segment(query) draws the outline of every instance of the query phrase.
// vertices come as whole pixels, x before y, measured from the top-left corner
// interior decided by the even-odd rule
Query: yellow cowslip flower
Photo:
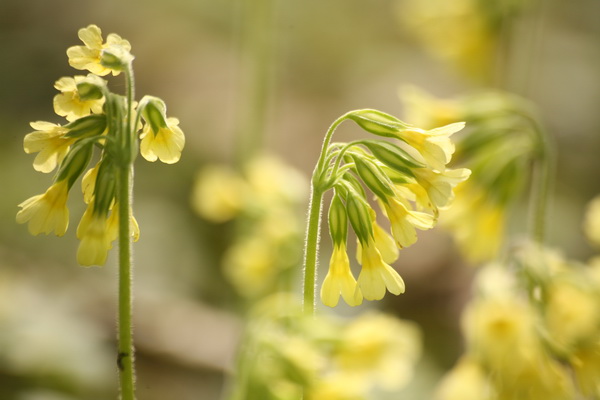
[[[113,33],[109,34],[105,43],[103,43],[102,33],[99,27],[95,25],[89,25],[88,27],[80,29],[77,36],[82,40],[85,46],[73,46],[67,49],[67,54],[69,58],[69,64],[73,67],[80,70],[87,70],[96,75],[104,76],[112,72],[114,76],[120,74],[119,70],[107,67],[101,64],[102,51],[109,48],[114,47],[120,48],[128,52],[132,49],[129,42],[118,35]]]
[[[241,212],[247,199],[252,193],[248,185],[239,174],[230,168],[222,166],[213,165],[203,168],[196,179],[192,196],[192,205],[196,212],[204,218],[213,222],[223,222],[231,220]]]
[[[416,325],[385,314],[373,312],[368,312],[356,318],[345,327],[340,336],[340,342],[333,356],[334,367],[342,373],[353,377],[358,382],[365,382],[372,386],[379,386],[388,390],[398,390],[405,386],[412,378],[415,365],[421,354],[421,342],[420,333]]]
[[[65,179],[55,183],[43,194],[34,196],[19,204],[21,210],[17,213],[16,218],[17,223],[23,223],[28,222],[29,232],[33,235],[37,235],[41,233],[49,234],[53,230],[57,236],[62,236],[66,232],[69,221],[69,212],[67,206],[67,201],[69,188],[67,180]]]
[[[383,203],[386,214],[390,222],[392,234],[399,248],[407,247],[415,243],[417,239],[416,229],[425,230],[433,228],[436,221],[434,216],[423,212],[409,210],[408,205],[403,202],[399,196],[387,198]]]
[[[460,122],[429,130],[424,130],[417,127],[399,131],[396,136],[408,144],[416,149],[428,165],[433,169],[441,172],[445,170],[445,166],[449,163],[455,150],[455,146],[450,137],[454,133],[459,131],[464,128],[465,122]]]
[[[399,250],[393,237],[382,226],[377,223],[375,211],[370,208],[369,211],[371,218],[373,230],[373,238],[375,246],[379,251],[385,263],[391,264],[397,260],[399,256]],[[357,241],[356,258],[359,262],[362,258],[362,247],[359,240]]]
[[[34,160],[33,165],[35,170],[44,173],[48,173],[55,169],[65,158],[71,146],[76,139],[64,137],[69,132],[68,129],[62,126],[48,122],[42,121],[30,122],[31,127],[36,130],[26,135],[24,139],[24,149],[27,154],[35,153],[39,153]]]
[[[467,357],[463,357],[442,379],[435,392],[434,400],[492,400],[492,389],[483,367],[473,360]]]
[[[586,235],[590,242],[597,246],[600,246],[600,196],[596,196],[588,205],[587,210],[585,215],[584,224],[584,231]]]
[[[81,266],[104,265],[106,261],[109,249],[112,247],[112,240],[118,236],[118,226],[114,218],[109,224],[109,218],[101,213],[94,211],[94,202],[90,202],[77,228],[77,238],[81,240],[77,252],[77,261]]]
[[[93,199],[95,189],[96,179],[98,175],[99,168],[101,164],[97,163],[95,166],[87,171],[82,178],[81,183],[82,190],[84,202],[88,205]]]
[[[119,208],[119,203],[115,202],[112,208],[112,212],[108,218],[107,225],[112,236],[108,239],[111,243],[118,238],[119,214],[118,212]],[[139,226],[137,221],[133,215],[131,215],[130,220],[130,234],[134,242],[138,242],[140,235],[140,231]]]
[[[328,272],[322,284],[320,294],[322,303],[330,307],[335,307],[338,303],[340,294],[348,305],[355,306],[362,304],[362,293],[357,287],[357,283],[350,269],[350,264],[344,243],[335,244],[329,266]]]
[[[55,82],[54,87],[62,93],[56,94],[53,100],[54,110],[57,115],[63,116],[69,121],[73,121],[81,117],[87,116],[92,113],[97,114],[101,113],[104,102],[104,98],[89,100],[81,100],[76,85],[86,78],[83,76],[77,76],[73,77],[64,77]]]
[[[182,150],[185,144],[185,137],[182,131],[178,126],[180,120],[171,117],[166,119],[166,127],[158,127],[158,131],[155,132],[149,123],[145,125],[140,136],[141,140],[140,149],[142,156],[147,160],[153,162],[159,159],[164,163],[171,164],[178,162],[181,156]]]
[[[437,209],[446,207],[450,204],[454,197],[453,189],[460,183],[466,181],[472,173],[468,168],[460,168],[452,170],[448,169],[441,172],[437,172],[427,168],[414,169],[415,177],[418,183],[426,192],[431,204]],[[411,189],[414,185],[408,187]]]
[[[361,260],[362,268],[357,281],[358,285],[356,289],[361,291],[363,296],[366,300],[380,300],[385,296],[386,289],[397,296],[405,291],[405,285],[399,274],[390,266],[383,261],[382,257],[373,240],[361,243],[362,249],[362,256]]]

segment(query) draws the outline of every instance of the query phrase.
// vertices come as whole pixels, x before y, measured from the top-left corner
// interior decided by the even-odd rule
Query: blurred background
[[[178,117],[187,141],[181,161],[175,165],[151,164],[139,158],[136,166],[135,211],[142,235],[135,247],[135,338],[137,346],[139,399],[219,399],[234,364],[236,347],[243,330],[244,301],[220,268],[221,259],[237,229],[231,223],[217,224],[198,216],[191,201],[197,176],[202,168],[215,162],[235,166],[264,151],[276,155],[306,178],[295,181],[301,193],[308,194],[308,180],[317,159],[323,137],[332,120],[352,109],[376,108],[407,121],[398,89],[413,84],[437,97],[450,98],[490,87],[525,96],[539,107],[539,112],[559,151],[548,225],[549,242],[572,258],[584,260],[594,253],[580,230],[586,203],[600,191],[600,23],[600,4],[597,0],[555,1],[499,1],[497,10],[481,11],[482,0],[447,2],[408,0],[307,0],[300,2],[277,0],[203,0],[74,2],[65,0],[1,0],[0,5],[0,118],[2,141],[0,155],[0,400],[35,400],[100,399],[117,398],[115,362],[116,260],[113,253],[104,268],[80,268],[75,258],[78,242],[73,231],[85,207],[77,195],[70,198],[71,226],[65,237],[33,237],[14,221],[18,203],[47,189],[52,177],[32,170],[33,155],[23,153],[22,137],[31,131],[28,122],[40,120],[63,123],[53,112],[54,82],[60,77],[82,74],[68,66],[66,48],[79,44],[77,29],[96,23],[105,35],[114,32],[131,41],[138,98],[146,94],[158,96],[168,104],[168,115]],[[407,398],[426,399],[439,376],[453,364],[461,352],[460,312],[468,297],[473,271],[445,232],[437,229],[422,233],[417,244],[403,251],[396,267],[405,279],[408,293],[372,305],[419,324],[423,333],[424,355]],[[355,127],[342,125],[336,139],[346,141],[360,134]],[[112,91],[124,89],[122,77],[110,78]],[[326,239],[321,252],[324,266],[331,249]],[[300,278],[300,267],[290,270],[295,280]],[[301,219],[305,212],[306,201],[297,209]],[[341,306],[341,314],[357,312]]]

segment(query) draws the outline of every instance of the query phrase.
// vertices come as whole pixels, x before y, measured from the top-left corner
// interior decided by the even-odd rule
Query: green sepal
[[[93,74],[89,74],[85,78],[76,84],[78,95],[81,100],[97,100],[105,96],[106,89],[106,81],[99,77]]]
[[[346,243],[347,241],[348,218],[346,210],[340,196],[336,193],[333,197],[330,205],[328,217],[329,231],[334,244]]]
[[[341,181],[349,186],[349,189],[352,190],[356,191],[358,194],[364,198],[366,198],[366,193],[363,186],[362,185],[358,179],[352,174],[348,172],[345,172]]]
[[[352,157],[354,161],[357,173],[365,184],[376,196],[385,201],[389,197],[394,197],[394,192],[391,186],[391,182],[379,168],[375,164],[356,154],[353,154]]]
[[[134,58],[134,56],[127,50],[121,46],[113,45],[106,48],[101,51],[100,64],[105,67],[117,71],[123,71],[128,68],[131,64]]]
[[[93,146],[94,140],[81,140],[72,146],[67,156],[63,161],[57,174],[56,181],[68,180],[69,190],[75,182],[87,167],[91,159],[93,152]]]
[[[108,212],[113,203],[116,192],[116,178],[117,180],[116,167],[110,157],[104,157],[101,161],[99,166],[94,188],[94,212],[105,216]]]
[[[162,128],[167,128],[166,113],[166,105],[162,99],[152,96],[144,96],[140,102],[139,108],[144,119],[150,126],[153,132],[158,132]]]
[[[363,243],[369,242],[373,236],[373,229],[370,214],[370,207],[365,199],[358,197],[357,193],[348,190],[346,202],[346,206],[348,218],[357,237]]]
[[[354,111],[348,114],[347,117],[357,123],[360,127],[366,131],[379,136],[390,137],[396,137],[398,132],[409,127],[410,126],[393,116],[377,110],[367,109]]]
[[[101,135],[106,130],[107,124],[106,114],[92,114],[78,119],[64,126],[70,131],[64,136],[71,138],[81,138]]]
[[[370,150],[373,155],[380,161],[391,168],[404,172],[408,169],[413,168],[425,168],[425,164],[417,160],[406,151],[397,145],[387,141],[381,140],[365,140],[360,142]]]

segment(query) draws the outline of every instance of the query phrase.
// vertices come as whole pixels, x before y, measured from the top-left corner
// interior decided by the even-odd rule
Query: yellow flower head
[[[36,131],[27,134],[24,139],[24,149],[27,154],[39,153],[34,160],[33,165],[35,170],[41,172],[48,173],[55,169],[64,159],[75,139],[64,137],[69,132],[67,128],[49,122],[37,121],[30,124]]]
[[[55,83],[54,87],[61,92],[55,96],[53,100],[54,110],[56,114],[63,116],[69,121],[73,121],[81,117],[87,116],[92,113],[97,114],[101,113],[104,102],[104,98],[89,100],[81,100],[77,88],[77,84],[86,78],[83,76],[76,76],[74,77],[64,77],[60,79]]]
[[[456,147],[449,137],[454,133],[464,128],[465,123],[461,122],[426,131],[418,128],[411,128],[398,132],[397,136],[418,151],[424,159],[427,164],[433,169],[441,172],[445,170],[445,166],[449,163]]]
[[[443,378],[435,393],[434,400],[486,400],[490,399],[491,390],[490,383],[482,366],[473,360],[465,357],[458,362]]]
[[[362,242],[362,268],[357,282],[358,286],[357,290],[360,290],[365,299],[370,300],[380,300],[385,296],[386,289],[397,296],[405,291],[405,285],[399,274],[390,266],[384,262],[380,253],[372,240],[367,242]]]
[[[450,170],[448,169],[441,172],[437,172],[426,168],[414,170],[416,179],[420,186],[425,190],[430,201],[434,208],[442,208],[446,207],[450,204],[454,197],[453,189],[460,183],[468,179],[471,174],[470,169],[462,168]]]
[[[111,241],[118,235],[118,225],[116,225],[114,218],[109,224],[109,220],[106,216],[94,211],[94,202],[90,202],[77,228],[77,237],[80,241],[77,253],[77,261],[81,266],[104,265],[106,261],[109,249],[112,247]]]
[[[223,222],[228,221],[236,217],[244,207],[246,200],[251,193],[247,183],[233,169],[226,167],[214,165],[204,168],[197,176],[192,197],[192,205],[197,213],[205,219],[215,222]]]
[[[93,199],[93,195],[94,195],[96,179],[98,175],[99,168],[101,164],[97,163],[94,167],[88,170],[84,175],[81,181],[81,184],[84,202],[88,205]]]
[[[348,305],[355,306],[362,304],[362,294],[357,288],[357,283],[350,269],[349,260],[344,243],[335,244],[331,258],[328,272],[323,282],[320,292],[322,303],[330,307],[334,307],[338,304],[340,293]]]
[[[19,205],[21,209],[16,216],[17,223],[24,223],[29,222],[29,231],[33,236],[42,233],[48,234],[53,231],[59,236],[63,236],[67,229],[69,221],[69,212],[67,206],[67,201],[69,189],[67,179],[54,183],[44,194],[34,196],[28,199]]]
[[[393,198],[388,198],[384,205],[385,210],[390,222],[393,236],[399,248],[407,247],[415,243],[417,239],[416,228],[423,230],[431,229],[435,224],[435,217],[429,214],[422,212],[409,210],[407,206],[398,196]]]
[[[156,132],[149,123],[145,125],[140,136],[141,140],[140,149],[142,156],[147,160],[153,162],[159,159],[164,163],[171,164],[178,162],[181,156],[182,150],[185,144],[185,138],[183,132],[178,126],[179,120],[175,118],[166,118],[166,126],[157,127]]]
[[[127,52],[131,51],[131,46],[129,42],[118,35],[113,33],[108,34],[106,43],[103,43],[102,34],[100,28],[95,25],[90,25],[79,30],[78,35],[84,44],[84,46],[72,46],[66,51],[69,58],[69,64],[74,68],[81,70],[87,70],[96,75],[104,76],[112,72],[115,76],[119,74],[119,70],[107,67],[101,64],[102,54],[103,50],[111,48],[115,48]]]

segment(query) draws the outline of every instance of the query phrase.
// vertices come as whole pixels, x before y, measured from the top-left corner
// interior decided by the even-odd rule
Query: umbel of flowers
[[[470,176],[470,170],[445,168],[455,151],[450,136],[464,127],[464,123],[456,123],[427,131],[407,124],[392,116],[376,110],[351,111],[336,120],[327,133],[320,158],[313,174],[311,203],[305,260],[305,307],[313,303],[317,244],[322,197],[325,192],[332,189],[333,193],[328,219],[333,248],[329,269],[320,292],[323,304],[336,307],[340,294],[348,304],[354,306],[361,304],[363,300],[381,300],[387,291],[397,295],[405,291],[404,281],[390,264],[398,258],[398,250],[416,243],[416,230],[430,230],[436,223],[440,210],[447,208],[453,197],[453,188]],[[347,143],[331,142],[331,138],[338,125],[345,120],[351,120],[373,135],[390,139],[363,139]],[[352,275],[347,249],[348,221],[358,240],[358,261],[363,266],[357,279]],[[379,224],[372,199],[379,205],[379,211],[389,220],[390,232]]]
[[[51,186],[45,193],[31,197],[19,205],[21,209],[16,215],[17,223],[28,223],[30,234],[53,233],[59,236],[64,235],[69,224],[67,200],[70,191],[80,176],[83,195],[87,208],[77,228],[77,236],[80,241],[77,256],[78,263],[85,266],[104,264],[113,241],[119,236],[119,203],[130,199],[121,199],[117,189],[118,169],[132,164],[139,150],[147,161],[160,161],[170,164],[179,160],[185,139],[176,119],[167,117],[165,103],[157,97],[145,96],[136,104],[134,96],[131,47],[128,41],[115,34],[109,34],[105,43],[98,27],[91,25],[79,31],[79,37],[85,45],[70,47],[67,51],[70,66],[80,70],[88,70],[91,74],[60,78],[54,86],[60,93],[54,97],[54,112],[67,120],[62,124],[40,121],[32,122],[31,127],[35,130],[24,137],[25,153],[38,153],[33,163],[34,169],[44,173],[56,172]],[[100,77],[110,74],[117,76],[122,72],[126,75],[127,92],[124,96],[110,92],[106,81]],[[130,213],[130,234],[136,241],[139,235],[138,224]],[[96,164],[90,168],[91,160],[98,160]]]

